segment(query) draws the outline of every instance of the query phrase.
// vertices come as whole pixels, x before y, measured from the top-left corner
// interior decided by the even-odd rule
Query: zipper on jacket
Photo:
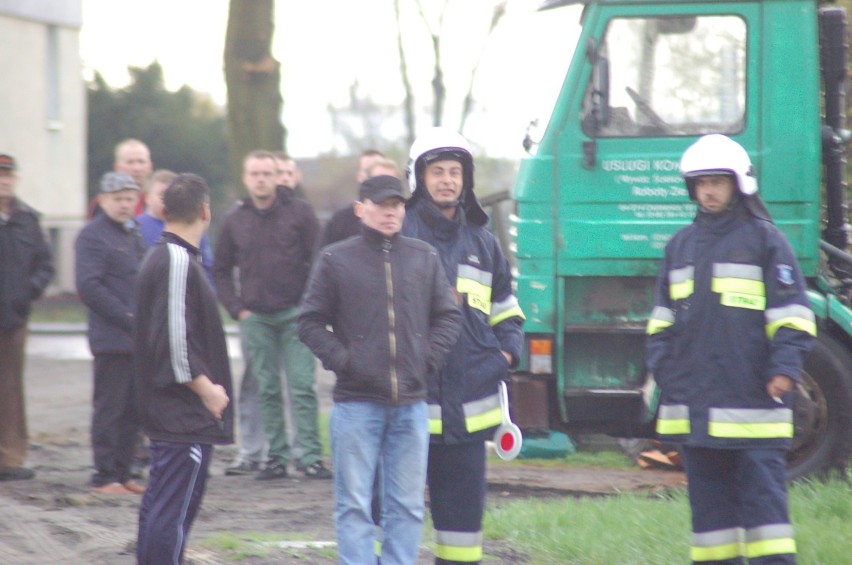
[[[382,245],[385,264],[385,272],[388,306],[389,349],[390,355],[390,375],[391,393],[393,402],[397,402],[399,394],[398,387],[398,380],[396,358],[395,314],[393,303],[393,292],[392,271],[390,257],[391,243],[388,239],[384,239]]]

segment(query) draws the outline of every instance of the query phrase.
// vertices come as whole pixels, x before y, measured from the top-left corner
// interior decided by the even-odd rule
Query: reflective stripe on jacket
[[[656,303],[648,322],[648,365],[662,391],[656,431],[669,440],[710,447],[777,447],[786,445],[793,436],[792,407],[777,402],[766,393],[766,385],[774,375],[787,375],[798,381],[804,354],[810,349],[816,330],[815,318],[808,305],[805,282],[789,243],[772,223],[751,217],[741,205],[716,217],[700,211],[693,224],[680,230],[669,242],[657,284]]]

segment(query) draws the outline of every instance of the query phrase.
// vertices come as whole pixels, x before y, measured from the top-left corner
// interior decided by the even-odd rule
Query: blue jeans
[[[369,402],[335,402],[330,415],[330,428],[335,496],[334,512],[340,563],[358,565],[376,562],[375,550],[376,530],[371,515],[372,490],[377,467],[381,465],[381,525],[383,537],[381,561],[383,565],[410,564],[417,562],[425,508],[424,494],[429,441],[427,407],[424,401],[402,406],[390,406]]]

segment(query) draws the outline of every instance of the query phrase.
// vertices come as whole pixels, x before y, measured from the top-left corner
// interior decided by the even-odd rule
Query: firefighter
[[[715,134],[702,137],[684,152],[680,165],[690,198],[699,204],[693,223],[678,231],[668,243],[657,284],[656,303],[648,323],[648,364],[662,392],[656,430],[663,441],[682,444],[692,516],[691,562],[696,563],[794,564],[796,548],[787,506],[785,455],[793,435],[792,390],[800,380],[800,369],[816,333],[815,318],[808,305],[805,282],[789,243],[776,227],[757,193],[758,187],[747,152],[727,136]]]
[[[463,315],[462,330],[443,370],[428,377],[428,398],[430,442],[427,478],[432,518],[436,535],[435,563],[479,563],[482,558],[482,522],[486,491],[485,468],[485,440],[492,437],[496,426],[502,423],[498,385],[519,361],[524,316],[513,292],[510,268],[494,235],[485,227],[488,220],[474,193],[474,162],[468,142],[456,132],[443,128],[431,128],[416,139],[411,149],[407,173],[411,194],[402,233],[426,241],[436,248]]]

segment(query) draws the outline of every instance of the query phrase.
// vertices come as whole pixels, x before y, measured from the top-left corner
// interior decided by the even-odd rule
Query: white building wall
[[[0,90],[0,153],[8,153],[17,160],[20,179],[16,190],[19,197],[43,214],[42,225],[50,233],[57,269],[57,278],[49,291],[73,291],[73,241],[84,220],[86,208],[86,98],[79,49],[79,32],[82,14],[81,0],[0,0],[0,67],[3,71],[3,86]]]

